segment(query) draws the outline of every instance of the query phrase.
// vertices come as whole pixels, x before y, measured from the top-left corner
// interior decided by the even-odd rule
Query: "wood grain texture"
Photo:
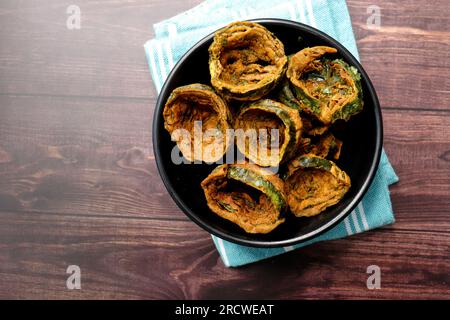
[[[318,244],[253,265],[237,269],[224,268],[209,236],[189,221],[170,223],[137,219],[82,218],[62,215],[57,220],[54,215],[3,212],[1,217],[4,222],[0,227],[0,260],[3,271],[0,275],[3,287],[11,288],[8,292],[3,291],[0,296],[18,298],[34,297],[53,298],[93,298],[206,299],[226,298],[241,299],[259,298],[280,299],[316,298],[360,298],[363,291],[365,297],[380,298],[445,298],[448,294],[448,247],[446,243],[449,236],[447,220],[447,231],[437,232],[424,232],[420,230],[405,230],[401,228],[386,228],[341,240]],[[82,290],[69,291],[65,287],[65,268],[71,264],[78,264],[82,271]],[[366,289],[366,267],[372,264],[383,266],[382,290],[370,291]],[[26,244],[16,246],[25,240]]]
[[[140,299],[209,298],[281,298],[285,299],[312,298],[450,298],[450,94],[449,1],[392,1],[348,0],[349,7],[362,61],[374,83],[382,103],[386,151],[400,178],[400,182],[390,188],[396,220],[394,225],[344,239],[318,244],[239,269],[228,269],[223,266],[209,235],[187,219],[169,197],[158,175],[152,152],[151,137],[151,121],[156,95],[151,82],[142,45],[152,35],[151,24],[197,5],[201,0],[185,1],[76,1],[82,11],[82,30],[67,31],[65,9],[73,2],[62,0],[16,2],[9,0],[0,4],[0,214],[0,298],[136,298]],[[68,291],[65,286],[66,269],[69,264],[81,265],[82,273],[82,290]],[[373,263],[382,268],[382,290],[369,291],[366,287],[366,268]],[[367,27],[367,7],[374,4],[382,9],[382,26],[376,30]]]
[[[3,138],[0,153],[0,210],[57,213],[81,215],[98,215],[171,219],[185,219],[183,215],[168,196],[158,174],[152,151],[150,126],[153,105],[142,101],[124,103],[116,99],[83,99],[38,97],[12,97],[4,100],[3,109],[4,123],[0,128],[0,134]],[[430,213],[440,213],[443,203],[448,203],[450,191],[450,177],[447,173],[450,169],[450,117],[442,117],[439,111],[405,111],[401,113],[391,110],[384,110],[385,146],[392,162],[402,180],[391,190],[403,197],[415,197],[425,202]],[[413,209],[420,215],[422,205]]]
[[[1,6],[6,9],[0,11],[0,35],[2,42],[8,44],[0,47],[1,64],[0,93],[10,93],[85,96],[131,97],[148,98],[152,91],[152,85],[143,48],[144,43],[153,36],[152,24],[188,9],[201,1],[160,1],[133,0],[125,2],[109,0],[105,1],[92,1],[48,0],[44,6],[40,0],[32,0],[19,3],[13,0],[2,1]],[[67,15],[66,8],[75,3],[80,7],[82,17],[80,30],[69,30],[66,26]]]
[[[450,80],[448,76],[450,72],[450,18],[448,14],[450,7],[448,0],[430,1],[415,1],[411,0],[393,1],[374,1],[370,0],[356,1],[349,0],[348,2],[362,63],[371,78],[379,94],[381,104],[386,107],[449,110],[450,100]],[[369,16],[367,9],[373,5],[378,5],[381,11],[381,27],[377,30],[367,26],[367,20]]]

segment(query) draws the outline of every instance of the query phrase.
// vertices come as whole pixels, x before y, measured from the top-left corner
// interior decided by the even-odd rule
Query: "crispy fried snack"
[[[288,196],[288,202],[291,212],[298,217],[309,217],[319,214],[327,208],[338,203],[349,189],[351,184],[349,176],[343,171],[338,168],[335,163],[313,154],[307,154],[299,157],[290,162],[288,166],[288,172],[285,178],[285,192]]]
[[[301,140],[302,124],[298,111],[288,107],[281,103],[267,99],[262,99],[245,106],[241,109],[236,117],[234,126],[237,139],[237,146],[240,152],[244,154],[248,159],[261,166],[277,166],[281,163],[292,157]]]
[[[209,48],[209,66],[211,77],[211,82],[214,88],[226,98],[241,101],[254,101],[259,99],[273,89],[285,73],[287,66],[287,59],[282,42],[263,26],[259,24],[250,22],[234,22],[215,33],[213,42]]]
[[[216,167],[207,178],[202,181],[201,185],[204,191],[208,207],[215,213],[221,217],[230,221],[238,225],[248,233],[269,233],[279,225],[284,222],[284,218],[280,217],[286,208],[286,197],[283,190],[284,185],[282,180],[275,175],[255,165],[246,163],[248,164],[236,164],[232,165],[226,164]]]
[[[291,85],[288,79],[284,78],[281,83],[275,95],[277,100],[289,107],[290,107],[299,111],[302,120],[303,126],[303,134],[310,136],[316,136],[324,134],[329,129],[329,125],[324,125],[316,119],[303,111],[302,106],[300,102],[294,95],[291,89]]]
[[[350,66],[341,59],[329,60],[323,57],[326,54],[337,53],[336,49],[324,46],[316,46],[318,47],[306,48],[298,52],[290,59],[286,74],[292,85],[292,89],[295,96],[300,103],[302,110],[320,120],[323,124],[328,125],[339,119],[347,120],[352,116],[360,112],[363,107],[362,91],[360,81],[360,75],[355,67]]]
[[[176,142],[184,157],[190,161],[198,160],[208,162],[214,162],[222,158],[229,146],[230,142],[227,136],[226,130],[230,128],[231,114],[224,100],[216,94],[212,88],[206,85],[200,84],[192,84],[176,88],[171,94],[165,105],[163,112],[164,122],[165,129],[171,134],[172,140]]]

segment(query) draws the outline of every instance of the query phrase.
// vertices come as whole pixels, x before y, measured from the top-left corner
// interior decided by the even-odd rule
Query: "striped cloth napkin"
[[[144,46],[152,78],[156,88],[159,93],[167,76],[174,65],[187,50],[203,37],[232,21],[256,18],[283,18],[308,24],[325,32],[343,44],[358,60],[359,57],[348,11],[345,0],[290,0],[273,2],[269,0],[207,0],[197,6],[183,13],[154,25],[155,38],[148,41]],[[306,242],[293,246],[269,249],[248,247],[231,243],[214,236],[212,238],[225,265],[229,267],[235,267],[251,263],[290,251],[316,242],[341,238],[393,223],[394,219],[390,198],[388,186],[399,181],[383,149],[379,167],[373,182],[367,193],[354,211],[338,225],[320,236]]]

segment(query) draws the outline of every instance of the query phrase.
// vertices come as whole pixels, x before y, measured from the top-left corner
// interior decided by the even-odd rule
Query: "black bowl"
[[[187,216],[207,231],[223,239],[239,244],[257,247],[275,247],[291,245],[314,238],[342,221],[357,205],[369,187],[374,176],[380,159],[382,144],[382,123],[380,107],[375,90],[365,71],[352,54],[334,39],[318,30],[303,24],[281,19],[257,19],[252,21],[262,24],[277,36],[284,44],[286,54],[292,54],[305,47],[324,45],[338,48],[338,55],[351,65],[355,66],[361,74],[364,97],[364,111],[350,120],[342,131],[337,133],[344,143],[341,157],[336,164],[348,173],[352,182],[352,186],[341,202],[317,216],[309,218],[295,218],[291,214],[287,215],[286,221],[269,234],[262,235],[248,234],[236,225],[217,216],[207,207],[203,191],[200,186],[201,181],[211,172],[216,165],[200,164],[174,164],[171,159],[171,152],[175,144],[171,140],[170,136],[164,128],[163,111],[164,105],[172,90],[179,86],[194,83],[210,84],[210,76],[208,66],[208,48],[212,42],[213,34],[208,35],[191,48],[178,62],[168,77],[158,98],[154,114],[153,127],[153,147],[158,169],[164,183],[170,195]]]

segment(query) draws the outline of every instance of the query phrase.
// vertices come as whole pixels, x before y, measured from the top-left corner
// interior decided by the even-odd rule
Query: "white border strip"
[[[295,248],[292,246],[287,246],[282,248],[285,250],[283,251],[288,252],[293,251]]]
[[[160,41],[156,40],[155,39],[155,44],[158,57],[162,80],[163,83],[166,80],[167,76],[166,67],[165,69],[163,53],[162,48]]]
[[[241,18],[238,12],[234,11],[231,11],[231,14],[233,18],[233,20],[241,20]]]
[[[159,75],[159,73],[156,66],[155,59],[154,51],[153,46],[154,41],[150,41],[148,45],[148,51],[151,68],[153,71],[155,86],[158,93],[160,92],[161,88],[161,81]]]
[[[365,213],[364,207],[363,206],[362,201],[361,201],[358,206],[359,211],[363,225],[365,230],[369,230],[369,227]]]
[[[300,16],[300,22],[305,23],[306,23],[306,18],[304,10],[304,4],[303,0],[298,0],[296,3]]]
[[[172,23],[169,23],[167,27],[168,31],[168,41],[166,38],[165,42],[165,46],[168,59],[169,72],[173,69],[174,65],[173,53],[172,50],[171,46],[172,42],[176,38],[178,33],[176,25]]]
[[[295,21],[296,19],[295,7],[290,3],[288,3],[287,6],[287,8],[289,12],[291,19]]]
[[[174,65],[173,54],[172,55],[171,45],[170,41],[166,39],[164,42],[165,47],[167,56],[168,58],[168,62],[169,72],[173,69]]]
[[[312,26],[316,28],[317,27],[312,6],[311,0],[306,0],[306,6],[308,13],[310,19],[311,25]]]
[[[248,15],[249,16],[246,8],[241,8],[243,9],[239,9],[239,13],[238,14],[241,20],[245,20],[248,19]]]
[[[353,233],[351,227],[350,222],[347,216],[344,220],[346,230],[348,235],[352,235]]]
[[[167,26],[168,31],[168,35],[170,39],[172,39],[176,37],[178,33],[176,25],[173,23],[169,23]]]

